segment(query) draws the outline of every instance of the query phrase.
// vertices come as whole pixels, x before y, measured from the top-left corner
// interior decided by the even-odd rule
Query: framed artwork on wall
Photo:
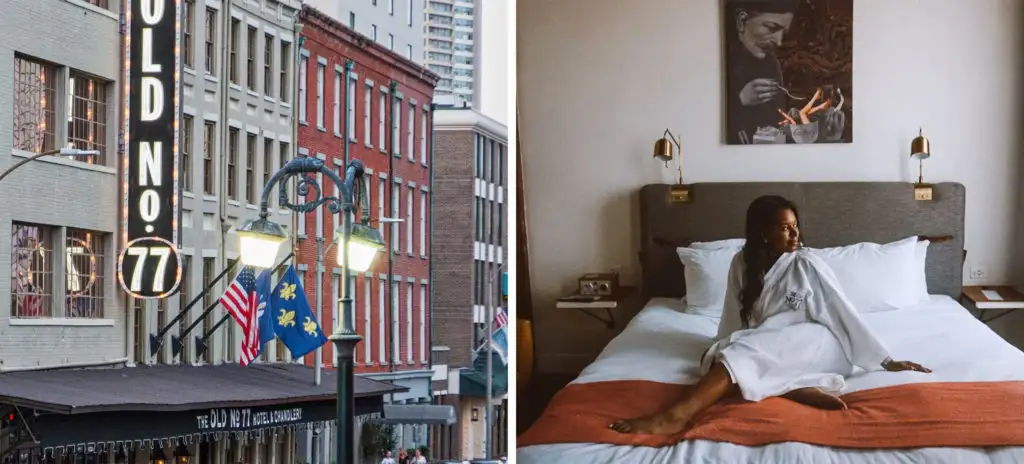
[[[724,0],[726,124],[725,139],[727,144],[781,144],[852,143],[853,107],[852,68],[853,58],[853,0]]]

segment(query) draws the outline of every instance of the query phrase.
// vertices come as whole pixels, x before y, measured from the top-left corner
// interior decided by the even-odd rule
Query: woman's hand
[[[891,360],[881,365],[885,370],[890,372],[913,371],[927,373],[931,373],[931,370],[920,365],[920,364],[908,361],[891,361]]]

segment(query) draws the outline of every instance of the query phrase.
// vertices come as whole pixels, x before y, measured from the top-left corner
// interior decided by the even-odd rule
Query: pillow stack
[[[920,240],[915,236],[885,244],[864,242],[841,247],[808,249],[817,254],[828,264],[851,303],[861,312],[866,313],[899,309],[919,304],[928,299],[925,268],[928,241]],[[730,239],[711,242],[696,242],[687,247],[677,248],[677,253],[685,269],[684,275],[686,288],[686,313],[720,317],[724,306],[730,266],[734,257],[742,250],[745,239]]]

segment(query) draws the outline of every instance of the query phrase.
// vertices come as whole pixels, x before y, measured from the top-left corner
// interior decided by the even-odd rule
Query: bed
[[[644,442],[611,444],[599,440],[585,441],[548,440],[540,429],[579,429],[588,427],[576,418],[591,413],[584,409],[554,411],[556,403],[572,402],[570,397],[588,387],[647,384],[666,386],[690,385],[698,381],[700,356],[711,343],[719,322],[716,317],[686,313],[685,286],[680,284],[684,268],[673,250],[688,243],[742,237],[744,210],[751,200],[763,194],[780,194],[796,202],[800,208],[805,244],[814,248],[862,242],[884,243],[906,236],[944,237],[929,245],[925,268],[928,296],[923,302],[895,310],[864,314],[865,321],[898,358],[915,360],[933,369],[933,374],[871,372],[850,377],[843,397],[919,386],[941,392],[948,386],[991,385],[1010,386],[1003,393],[1015,398],[1024,380],[1024,353],[1002,340],[958,303],[962,280],[965,189],[958,183],[935,184],[933,201],[914,201],[910,183],[722,183],[693,185],[691,203],[670,203],[668,185],[646,185],[641,191],[641,253],[643,288],[648,304],[581,374],[558,395],[536,425],[521,436],[516,462],[524,463],[791,462],[958,462],[1024,462],[1024,446],[918,446],[905,448],[813,445],[792,440],[747,446],[709,439],[682,439],[660,446],[650,446]],[[979,443],[1024,443],[1022,435],[1005,436],[998,431],[1023,429],[1024,403],[1003,403],[1012,413],[987,412],[965,430],[990,427],[973,438]],[[632,401],[631,393],[643,391],[631,388],[600,398],[605,408]]]

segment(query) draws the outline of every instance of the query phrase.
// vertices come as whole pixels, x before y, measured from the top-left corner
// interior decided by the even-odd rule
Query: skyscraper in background
[[[441,77],[435,91],[436,96],[451,95],[456,96],[456,105],[461,107],[461,101],[472,105],[475,100],[475,81],[479,64],[476,46],[476,29],[481,19],[481,9],[474,5],[475,0],[428,0],[424,26],[426,57],[426,65]]]

